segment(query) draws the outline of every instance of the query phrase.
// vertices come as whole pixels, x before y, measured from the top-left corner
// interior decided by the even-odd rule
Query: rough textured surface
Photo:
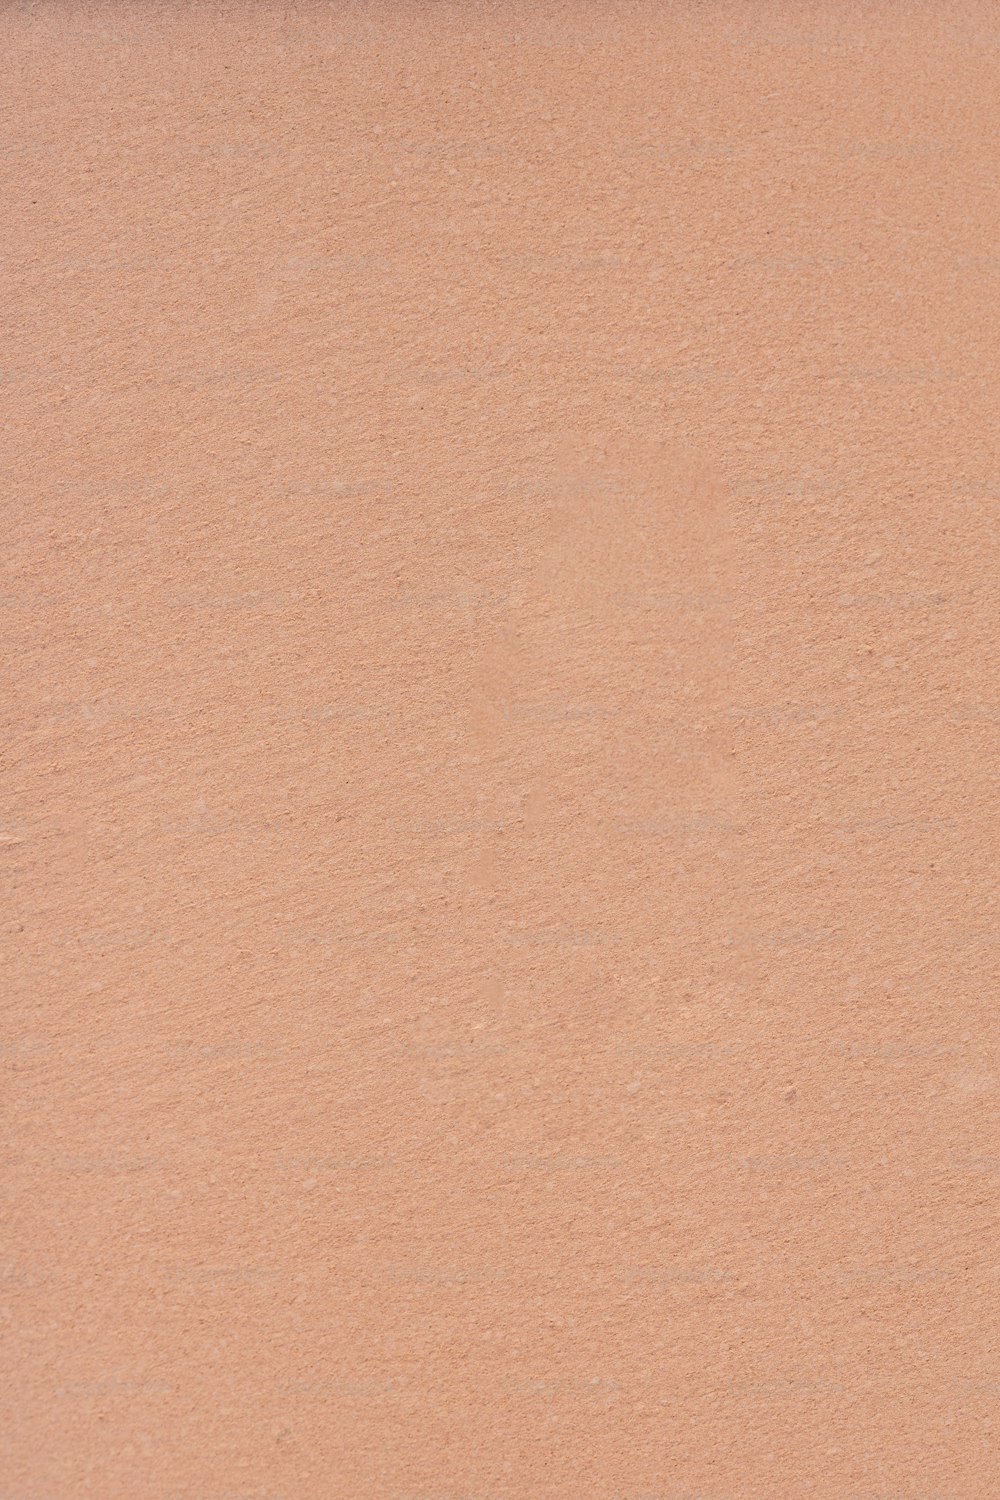
[[[6,1500],[863,1500],[996,1495],[999,919],[992,877],[997,759],[997,198],[1000,11],[993,5],[554,4],[550,5],[53,4],[3,8],[3,273],[5,757],[0,845],[4,889],[2,1494]]]

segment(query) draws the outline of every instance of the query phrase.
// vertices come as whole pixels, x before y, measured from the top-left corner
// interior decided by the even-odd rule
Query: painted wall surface
[[[1000,12],[994,4],[605,0],[536,4],[52,3],[4,5],[2,52],[3,750],[0,832],[3,933],[0,1497],[9,1500],[975,1500],[997,1495],[1000,1154],[997,634]]]

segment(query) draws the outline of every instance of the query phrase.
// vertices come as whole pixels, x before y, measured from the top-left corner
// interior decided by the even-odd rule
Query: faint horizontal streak
[[[302,150],[296,144],[257,138],[247,140],[187,141],[174,142],[174,148],[182,155],[188,155],[205,160],[236,160],[283,159]]]
[[[870,385],[916,385],[946,383],[975,376],[978,372],[970,370],[942,372],[936,362],[925,367],[845,367],[838,369],[814,368],[812,374],[822,380]]]
[[[584,497],[595,500],[623,497],[628,493],[628,488],[624,482],[613,474],[586,474],[580,475],[557,472],[544,478],[528,476],[509,479],[504,489],[507,494],[525,498],[570,500]]]
[[[574,272],[589,274],[622,269],[626,264],[625,258],[615,251],[580,251],[571,249],[562,251],[528,252],[505,254],[488,263],[508,272],[547,275],[557,271],[561,273]]]
[[[139,928],[113,928],[98,930],[84,931],[64,937],[64,944],[76,943],[85,948],[101,952],[120,949],[129,950],[145,947],[155,941],[158,935],[154,929],[145,927]]]
[[[960,255],[956,257],[955,264],[963,269],[992,273],[1000,272],[1000,255],[990,254],[991,255],[976,254],[972,255]]]
[[[321,498],[348,499],[373,498],[377,497],[390,498],[394,493],[393,489],[382,481],[374,480],[334,480],[320,479],[289,486],[284,493]]]
[[[332,1377],[324,1380],[296,1379],[290,1382],[290,1388],[298,1396],[342,1397],[359,1400],[379,1400],[395,1396],[405,1396],[414,1397],[422,1395],[422,1388],[411,1383],[410,1378],[405,1375],[382,1378],[376,1377]]]
[[[512,32],[489,33],[488,38],[490,42],[497,40],[504,46],[515,47],[534,47],[560,49],[587,46],[602,47],[621,43],[627,34],[617,30],[577,30],[571,27],[548,26],[543,28],[536,27],[526,30],[516,30]]]
[[[323,1175],[399,1169],[401,1164],[395,1156],[378,1153],[359,1156],[345,1157],[312,1156],[307,1153],[280,1158],[277,1164],[278,1170],[285,1173],[300,1172]]]
[[[66,380],[70,372],[65,367],[51,366],[2,366],[0,370],[0,386],[9,385],[21,385],[47,381]]]
[[[52,1158],[49,1165],[54,1169],[67,1175],[119,1176],[145,1172],[169,1170],[170,1163],[154,1156],[130,1156],[108,1155],[59,1155]]]
[[[301,725],[319,723],[366,725],[397,723],[406,716],[406,708],[391,709],[381,705],[319,704],[304,702],[301,706],[275,707],[267,706],[268,715],[275,723]]]
[[[953,711],[960,722],[982,721],[1000,725],[1000,703],[970,702],[956,704]]]
[[[730,159],[746,153],[746,147],[739,147],[726,140],[683,140],[654,139],[642,141],[627,140],[615,143],[612,156],[620,160],[642,159],[672,160]]]
[[[840,1270],[837,1277],[842,1283],[850,1285],[912,1285],[930,1282],[953,1282],[966,1273],[953,1270],[945,1270],[935,1267],[923,1267],[907,1265],[882,1267],[868,1267],[855,1270]]]
[[[792,499],[802,501],[840,496],[845,492],[845,486],[830,478],[803,477],[786,480],[776,480],[765,485],[752,485],[734,480],[727,486],[731,499],[746,503],[783,501]]]
[[[545,1174],[552,1173],[599,1171],[613,1170],[623,1165],[620,1158],[567,1153],[551,1153],[553,1154],[514,1156],[509,1154],[504,1161],[508,1170]]]
[[[694,366],[680,367],[645,367],[625,365],[616,365],[608,372],[612,379],[632,384],[642,384],[651,385],[660,384],[675,385],[717,383],[733,381],[737,378],[733,373],[715,368]]]
[[[860,608],[892,611],[939,607],[955,601],[955,596],[936,591],[929,593],[843,593],[838,596],[838,604],[843,608]]]
[[[742,721],[751,720],[765,724],[769,727],[827,722],[841,716],[842,712],[838,707],[829,704],[767,705],[742,704],[729,706],[727,712],[730,719]]]
[[[267,1281],[280,1281],[285,1279],[283,1272],[277,1269],[257,1266],[210,1266],[193,1263],[165,1267],[159,1272],[167,1280],[184,1283],[218,1285],[254,1285]]]
[[[434,161],[480,160],[496,157],[504,158],[511,154],[511,148],[505,143],[488,140],[474,140],[470,141],[426,139],[418,140],[387,141],[386,148],[390,157]]]
[[[130,1399],[143,1393],[170,1394],[176,1389],[170,1382],[147,1379],[100,1378],[92,1380],[63,1381],[48,1389],[48,1393],[59,1399],[79,1400],[86,1399],[106,1399],[110,1397],[122,1396]]]
[[[687,593],[680,591],[633,593],[629,592],[612,594],[612,603],[623,608],[687,611],[727,611],[733,603],[733,596],[725,593]]]
[[[866,44],[863,34],[832,33],[814,29],[804,31],[747,27],[737,29],[724,35],[726,45],[749,51],[771,49],[837,51],[864,48]]]
[[[449,589],[416,594],[398,594],[388,601],[388,608],[417,612],[422,611],[467,611],[483,609],[499,609],[509,607],[513,600],[509,590],[490,589],[471,586],[467,588]]]
[[[69,42],[108,46],[132,45],[138,42],[159,39],[159,35],[150,26],[133,26],[126,30],[106,27],[59,26],[55,28],[38,26],[36,16],[45,14],[39,12],[24,18],[23,27],[24,34],[31,37],[34,42]]]
[[[624,140],[613,144],[611,155],[619,160],[700,161],[779,161],[790,158],[799,161],[830,162],[859,161],[923,161],[952,158],[972,150],[975,143],[940,139],[874,139],[866,138],[828,143],[804,140],[797,133],[780,139],[773,136],[689,139],[652,138],[642,141]]]
[[[836,820],[836,827],[840,832],[863,833],[911,833],[916,834],[927,833],[956,832],[960,825],[952,818],[921,818],[891,817],[852,819],[841,817]]]
[[[627,1043],[619,1041],[615,1049],[617,1055],[622,1056],[651,1058],[656,1057],[684,1058],[714,1060],[736,1056],[745,1051],[749,1044],[742,1042],[653,1041],[646,1043]]]
[[[321,272],[335,272],[341,274],[346,272],[375,271],[388,275],[397,273],[401,263],[378,256],[361,255],[351,252],[332,252],[320,254],[298,254],[285,257],[281,265],[293,276],[312,275]]]
[[[424,369],[418,368],[402,369],[396,372],[396,380],[403,386],[411,389],[432,387],[479,386],[506,378],[511,371],[501,365],[453,365]]]
[[[594,1500],[738,1500],[731,1493],[712,1490],[681,1488],[669,1488],[671,1489],[617,1491],[608,1496],[594,1497]]]
[[[620,1395],[622,1388],[618,1381],[608,1377],[594,1376],[567,1377],[514,1377],[509,1384],[510,1393],[516,1396],[540,1399],[567,1397],[575,1400]]]
[[[386,1494],[385,1500],[512,1500],[512,1496],[494,1490],[440,1489],[430,1489],[391,1491]]]
[[[78,702],[47,706],[40,716],[24,713],[22,720],[25,727],[37,727],[39,723],[48,726],[61,724],[98,729],[114,726],[142,723],[173,716],[165,705],[147,704],[120,704],[104,702]]]
[[[955,44],[988,51],[1000,49],[1000,29],[970,29],[953,26],[949,28],[949,37]]]
[[[656,1285],[667,1284],[715,1284],[732,1278],[732,1273],[715,1267],[691,1267],[638,1265],[623,1268],[618,1273],[618,1279],[628,1284]]]
[[[778,275],[791,275],[803,272],[845,270],[859,263],[846,256],[835,256],[827,254],[805,254],[790,256],[752,254],[727,258],[725,262],[726,269],[757,270]]]
[[[398,1264],[393,1264],[380,1269],[380,1277],[391,1285],[449,1287],[492,1284],[506,1280],[508,1273],[504,1268],[476,1267],[433,1267],[420,1266],[414,1267]]]
[[[316,929],[292,932],[286,936],[289,948],[310,947],[332,948],[345,947],[370,948],[388,946],[400,946],[415,941],[414,933],[387,929],[380,931],[350,930],[328,931]]]
[[[838,1170],[845,1160],[842,1156],[832,1156],[824,1154],[805,1154],[801,1155],[761,1155],[736,1158],[734,1165],[753,1174],[779,1176]]]
[[[616,716],[608,710],[600,706],[577,705],[573,704],[517,703],[511,704],[505,701],[501,706],[502,717],[509,722],[562,722],[572,720],[606,720]]]
[[[192,592],[167,596],[164,602],[171,608],[213,611],[246,610],[258,610],[268,608],[281,608],[302,598],[301,593],[267,590],[255,590],[241,593],[219,594]]]
[[[191,385],[196,387],[271,384],[280,382],[285,378],[283,372],[268,368],[207,367],[182,370],[157,372],[149,376],[149,384],[153,386]]]
[[[505,831],[505,823],[479,819],[466,820],[451,818],[426,820],[418,825],[420,831],[427,834],[445,836],[461,836],[470,835],[481,837]]]
[[[744,930],[730,934],[728,943],[733,946],[745,948],[776,949],[791,947],[812,947],[830,944],[838,945],[846,942],[844,934],[828,928],[806,928],[790,926],[776,929]]]
[[[504,935],[504,941],[507,946],[516,947],[559,947],[582,948],[607,945],[618,940],[617,935],[602,931],[576,930],[561,928],[537,928],[507,931]]]
[[[891,1061],[962,1055],[968,1050],[968,1043],[927,1043],[883,1042],[860,1040],[839,1040],[830,1044],[830,1052],[851,1059],[862,1059],[870,1061]]]
[[[616,819],[613,832],[620,836],[655,838],[667,838],[679,835],[712,834],[732,833],[739,826],[727,817],[711,814],[693,814],[689,815],[671,816],[658,819]]]
[[[401,1041],[391,1043],[387,1050],[387,1055],[393,1057],[425,1058],[429,1061],[440,1060],[493,1057],[508,1053],[511,1049],[509,1043],[492,1041],[448,1042],[418,1041]]]

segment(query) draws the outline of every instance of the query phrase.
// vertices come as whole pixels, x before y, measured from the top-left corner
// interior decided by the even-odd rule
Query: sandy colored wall
[[[726,4],[52,4],[3,8],[2,196],[4,774],[0,820],[4,921],[0,1496],[18,1500],[952,1500],[996,1495],[998,1126],[997,632],[1000,11],[994,5]]]

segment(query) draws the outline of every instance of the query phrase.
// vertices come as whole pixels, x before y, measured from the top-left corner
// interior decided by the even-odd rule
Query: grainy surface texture
[[[968,1500],[998,1494],[998,1135],[997,636],[1000,9],[984,4],[278,4],[52,4],[0,12],[4,457],[3,1082],[0,1495],[12,1500]]]

